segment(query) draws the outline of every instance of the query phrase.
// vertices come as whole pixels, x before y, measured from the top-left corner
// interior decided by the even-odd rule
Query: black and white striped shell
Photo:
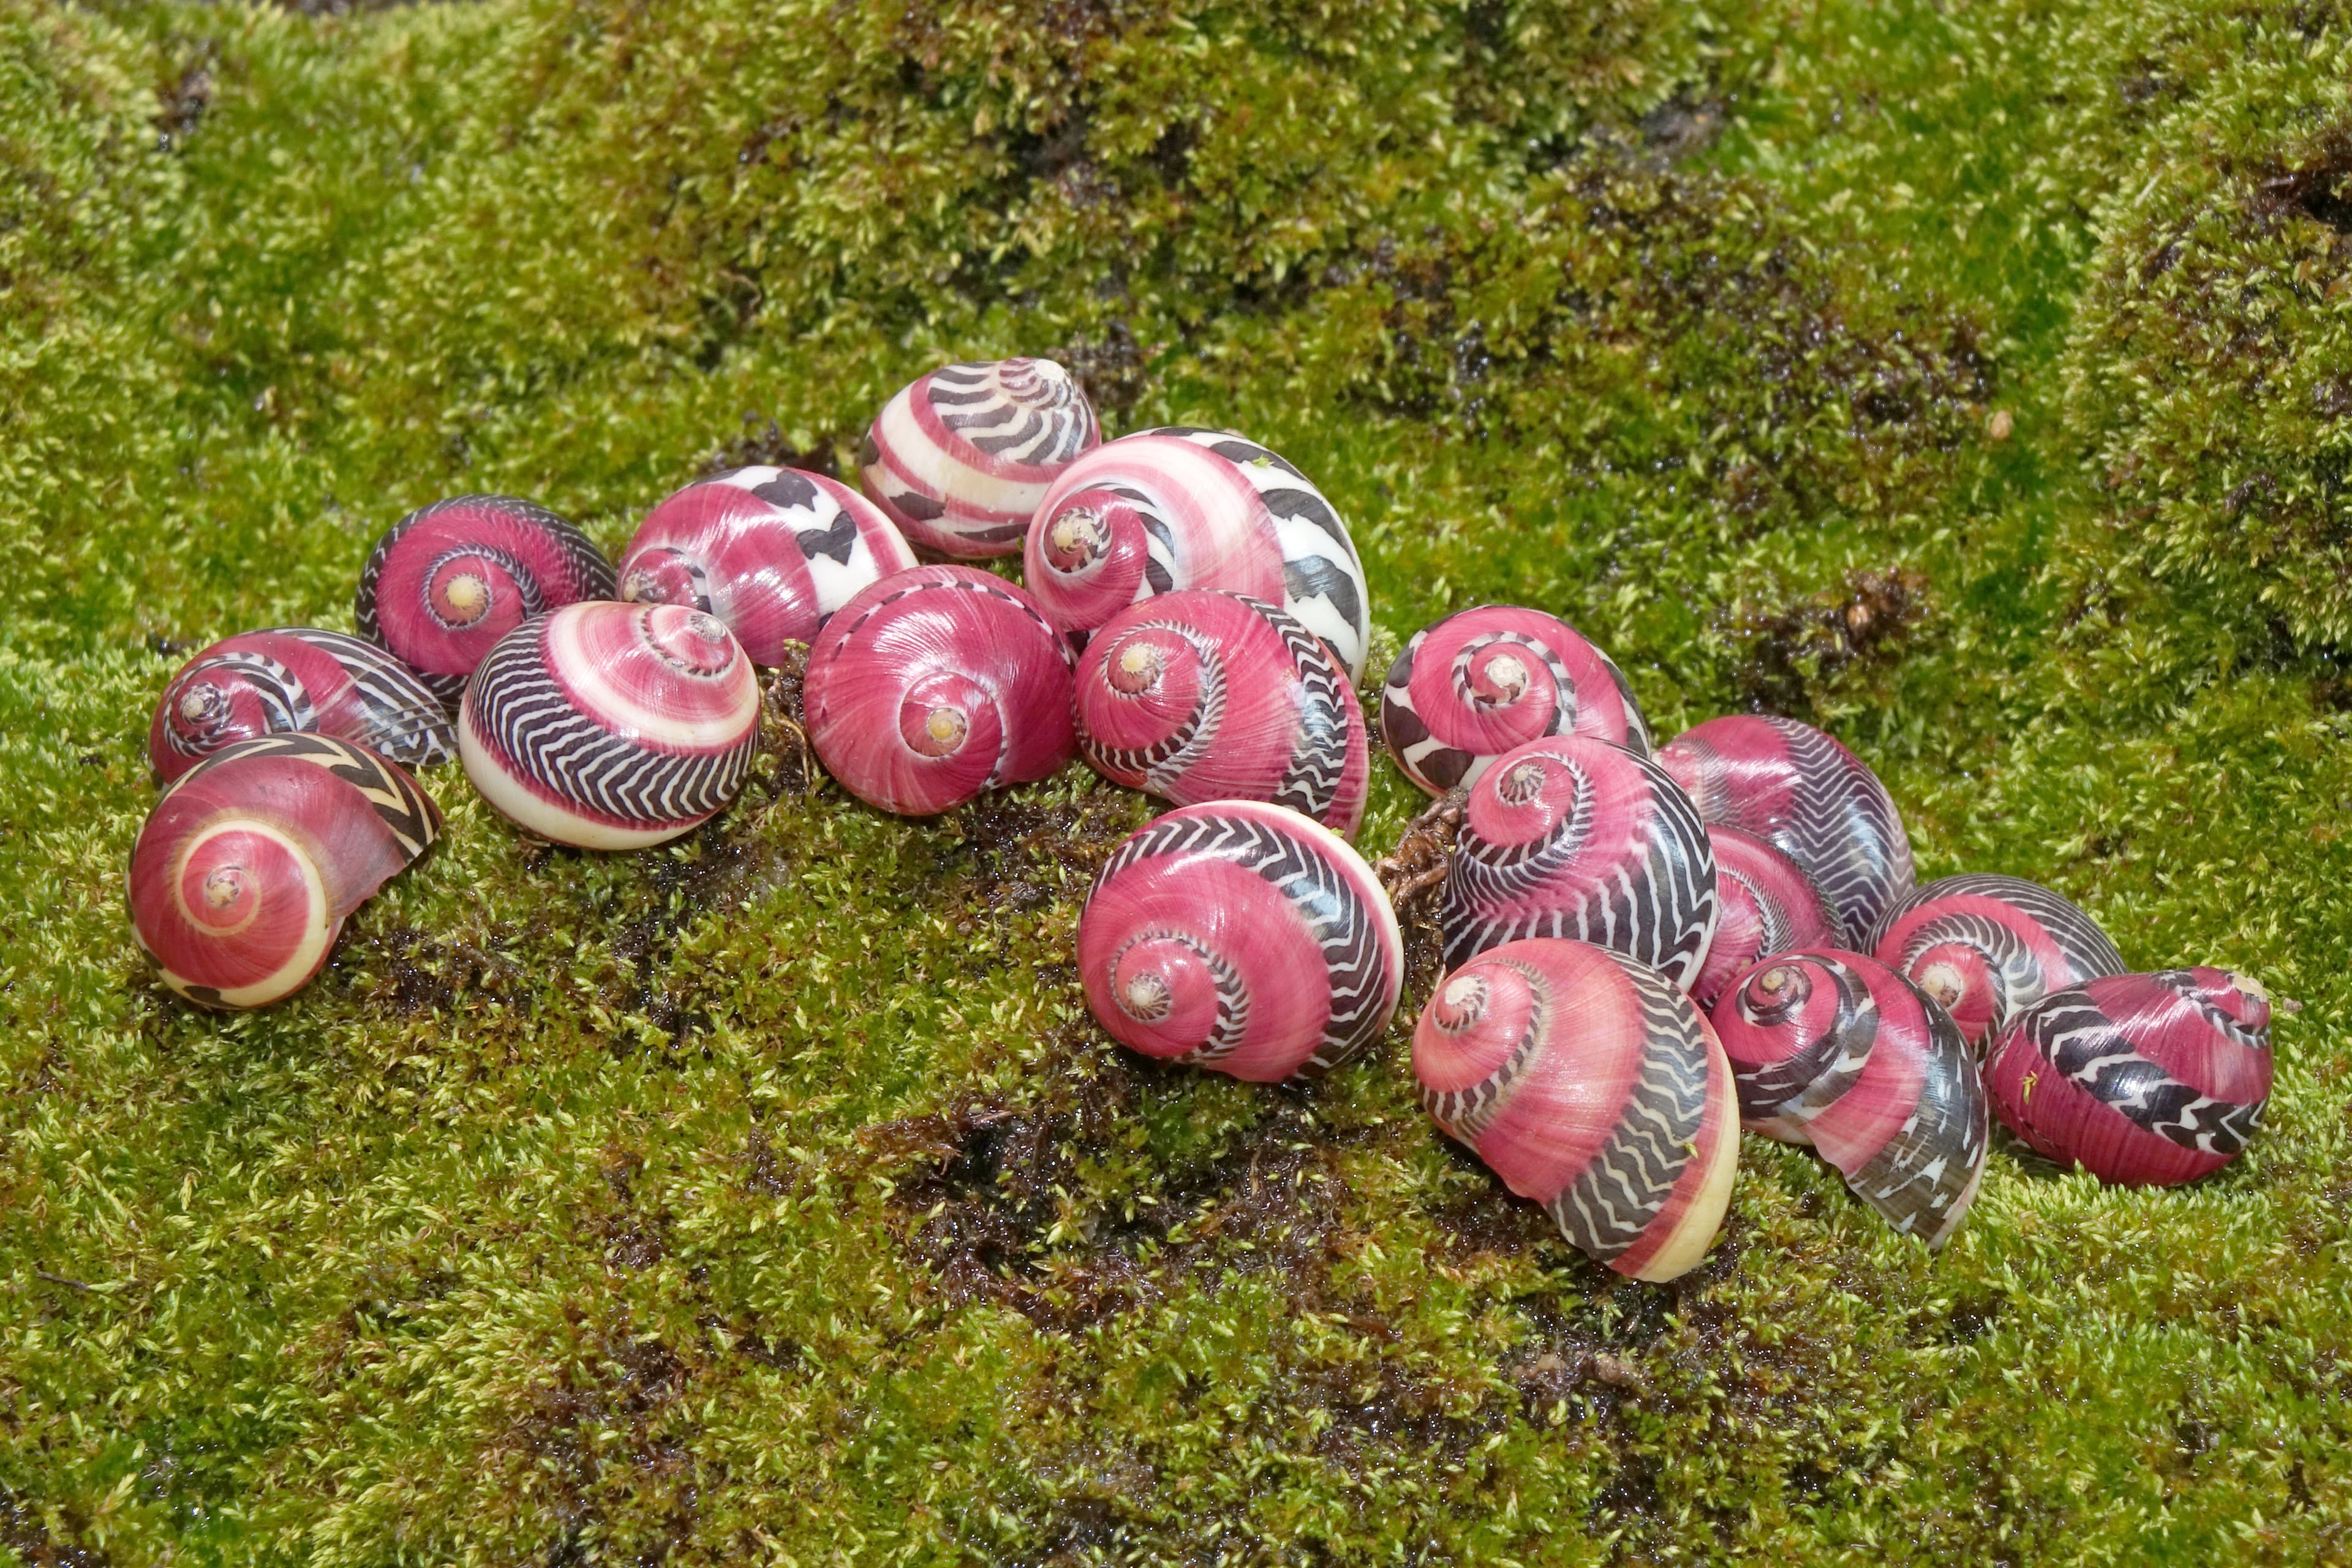
[[[953,559],[968,560],[1019,553],[1030,521],[1055,479],[1071,462],[1100,442],[1096,415],[1085,394],[1065,368],[1050,359],[1017,357],[999,361],[954,363],[931,372],[894,395],[875,420],[860,449],[861,485],[910,543]]]
[[[2116,946],[2087,913],[2058,892],[2025,879],[1999,874],[1964,874],[1938,879],[1916,889],[1885,910],[1869,935],[1868,947],[1877,959],[1907,976],[1948,1010],[1970,1043],[1981,1043],[2045,995],[2100,976],[2124,973],[2126,967]]]
[[[315,731],[355,742],[405,767],[430,766],[456,757],[455,732],[446,707],[407,667],[377,644],[316,627],[286,627],[243,633],[213,644],[187,662],[166,687],[150,726],[149,756],[158,780],[167,783],[228,745],[271,732]]]

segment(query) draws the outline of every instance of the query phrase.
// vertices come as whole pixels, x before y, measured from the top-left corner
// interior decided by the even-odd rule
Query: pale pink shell
[[[860,450],[861,481],[866,492],[915,546],[959,560],[1017,554],[1029,523],[1051,484],[1071,462],[1100,441],[1097,419],[1083,391],[1062,366],[1050,359],[1013,358],[1002,361],[956,363],[928,374],[895,395],[877,416]]]
[[[1736,828],[1713,825],[1706,830],[1717,868],[1719,915],[1705,962],[1692,988],[1693,999],[1704,1009],[1711,1007],[1725,989],[1759,960],[1801,948],[1830,945],[1836,939],[1835,924],[1820,892],[1792,860],[1768,841]]]

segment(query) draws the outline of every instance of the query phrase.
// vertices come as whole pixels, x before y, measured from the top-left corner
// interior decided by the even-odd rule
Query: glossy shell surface
[[[377,644],[319,628],[289,627],[242,633],[213,644],[187,661],[164,689],[150,726],[149,756],[158,780],[168,783],[226,746],[269,733],[310,731],[355,742],[405,767],[431,766],[456,757],[455,731],[444,701],[400,661]]]
[[[1833,945],[1837,932],[1824,898],[1792,860],[1768,841],[1736,828],[1711,825],[1706,831],[1717,869],[1719,911],[1717,926],[1691,994],[1703,1010],[1710,1007],[1733,981],[1760,959],[1802,948]]]
[[[1870,932],[1867,948],[1882,962],[1904,973],[1946,1007],[1970,1043],[1979,1044],[2042,996],[2099,976],[2125,973],[2126,965],[2110,939],[2085,912],[2061,894],[2023,879],[1995,874],[1963,874],[1921,886],[1888,908]]]
[[[861,484],[912,544],[958,560],[1018,554],[1029,522],[1057,476],[1101,440],[1096,415],[1085,395],[1063,366],[1049,359],[1016,358],[950,365],[926,374],[890,398],[871,427],[860,450]]]

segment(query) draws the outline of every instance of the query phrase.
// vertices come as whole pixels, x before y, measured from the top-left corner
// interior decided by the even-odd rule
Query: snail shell
[[[1871,770],[1833,737],[1798,721],[1769,715],[1732,715],[1704,721],[1661,748],[1656,759],[1688,794],[1706,822],[1737,827],[1768,839],[1795,861],[1824,895],[1835,918],[1841,942],[1861,946],[1877,916],[1914,885],[1911,845],[1892,798]]]
[[[746,777],[757,736],[761,695],[750,658],[721,622],[684,606],[593,601],[567,606],[516,627],[485,658],[466,689],[458,726],[461,757],[469,778],[488,804],[525,830],[555,842],[597,849],[628,849],[663,842],[688,831],[727,805]]]
[[[1683,993],[1654,970],[1585,942],[1538,938],[1513,942],[1483,953],[1447,976],[1417,1023],[1411,1056],[1423,1105],[1444,1132],[1471,1147],[1515,1194],[1542,1203],[1569,1240],[1616,1271],[1646,1280],[1670,1280],[1696,1265],[1723,1221],[1736,1170],[1738,1127],[1729,1068],[1704,1016]]]
[[[1868,947],[1881,962],[1904,973],[1945,1007],[1970,1042],[1978,1045],[2045,994],[2100,976],[2124,973],[2126,966],[2110,939],[2085,912],[2062,895],[2026,879],[1995,874],[1966,874],[1939,879],[1916,889],[1888,908],[1869,934]]]
[[[2101,976],[2042,998],[2001,1031],[1988,1056],[1986,1073],[1994,1106],[2004,1123],[2037,1152],[2069,1167],[2078,1164],[2110,1184],[2173,1185],[2203,1176],[2231,1163],[2257,1131],[2273,1081],[2270,999],[2257,981],[2230,972],[2201,966],[2158,973]]]
[[[916,565],[914,554],[887,517],[856,491],[823,476],[789,468],[755,467],[686,487],[661,501],[646,518],[620,561],[619,596],[628,602],[675,604],[712,614],[727,624],[756,665],[774,667],[782,662],[785,642],[809,643],[827,618],[860,589],[877,579]]]
[[[860,448],[861,481],[866,492],[913,544],[959,560],[1017,554],[1030,521],[1059,473],[1101,440],[1096,415],[1084,393],[1064,367],[1048,358],[1015,358],[950,365],[924,375],[891,397],[875,421]]]
[[[1850,1188],[1899,1230],[1938,1247],[1955,1232],[1978,1192],[1988,1145],[1988,1095],[1973,1051],[1946,1012],[1903,975],[1863,954],[1828,947],[1771,956],[1743,973],[1713,1007],[1712,1021],[1731,1064],[1744,1124],[1762,1135],[1814,1147],[1844,1174]]]
[[[1714,826],[1705,829],[1717,868],[1719,916],[1704,963],[1692,988],[1693,998],[1702,1009],[1710,1009],[1731,983],[1761,959],[1803,948],[1832,945],[1835,939],[1835,927],[1823,897],[1794,862],[1768,841],[1736,828]]]
[[[1214,1069],[1255,1083],[1322,1075],[1361,1051],[1382,1035],[1397,1006],[1404,972],[1401,930],[1381,886],[1359,855],[1328,828],[1288,808],[1249,801],[1223,801],[1171,811],[1128,837],[1099,871],[1081,915],[1076,944],[1082,983],[1093,1015],[1116,1039],[1144,1055]]]
[[[321,967],[346,917],[384,883],[424,854],[441,830],[439,810],[403,769],[359,744],[322,734],[283,731],[228,745],[198,763],[168,786],[137,838],[129,868],[127,900],[137,937],[173,991],[206,1007],[251,1008],[268,1005],[302,987]]]
[[[381,646],[341,634],[305,626],[246,632],[216,642],[185,663],[165,689],[151,723],[149,752],[156,777],[166,784],[228,745],[268,733],[309,731],[355,742],[405,767],[437,765],[456,756],[455,732],[443,700]]]
[[[590,539],[559,515],[529,501],[508,496],[467,495],[443,500],[409,513],[378,539],[362,571],[356,600],[356,625],[361,637],[382,644],[410,667],[428,688],[454,708],[468,676],[502,637],[530,617],[578,601],[612,599],[615,587],[610,564]]]
[[[1279,607],[1244,595],[1212,591],[1187,591],[1152,597],[1118,614],[1092,638],[1078,664],[1076,719],[1080,752],[1104,776],[1182,805],[1221,799],[1260,799],[1298,810],[1350,837],[1360,818],[1369,784],[1368,738],[1355,689],[1321,641]]]
[[[1656,969],[1679,987],[1694,983],[1718,917],[1715,863],[1699,817],[1679,787],[1653,761],[1607,742],[1569,734],[1535,741],[1507,752],[1472,786],[1444,889],[1440,922],[1445,965],[1455,968],[1477,953],[1526,936],[1563,937],[1595,943]]]
[[[1476,781],[1496,757],[1519,744],[1550,735],[1574,733],[1617,743],[1646,756],[1652,749],[1647,725],[1622,670],[1599,648],[1555,616],[1515,605],[1485,605],[1448,616],[1414,634],[1386,676],[1381,708],[1383,738],[1401,769],[1421,788],[1435,796]]]
[[[1028,529],[1024,579],[1054,625],[1082,638],[1128,605],[1153,595],[1185,589],[1223,589],[1280,605],[1327,644],[1360,682],[1370,632],[1364,576],[1345,523],[1326,498],[1301,472],[1265,447],[1225,432],[1173,426],[1139,432],[1103,445],[1069,466],[1049,489]]]
[[[908,816],[931,815],[971,801],[984,789],[1048,777],[1074,756],[1072,657],[1067,647],[1024,590],[976,568],[942,565],[917,568],[868,585],[828,622],[811,649],[803,689],[808,734],[824,769],[855,796],[878,808]]]

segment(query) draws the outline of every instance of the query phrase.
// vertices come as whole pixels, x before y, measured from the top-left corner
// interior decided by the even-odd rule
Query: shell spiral
[[[1991,1047],[1985,1069],[1995,1109],[2012,1131],[2044,1156],[2119,1185],[2168,1185],[2196,1180],[2231,1163],[2257,1131],[2273,1081],[2270,1001],[2258,982],[2230,972],[2202,966],[2166,972],[2101,976],[2045,997],[2010,1024]]]
[[[1988,1094],[1973,1052],[1946,1012],[1890,967],[1857,952],[1823,947],[1771,956],[1749,968],[1716,1003],[1711,1020],[1730,1061],[1745,1126],[1766,1136],[1812,1146],[1843,1173],[1851,1190],[1900,1230],[1937,1248],[1957,1230],[1978,1192],[1989,1142]]]
[[[1705,830],[1716,862],[1719,912],[1717,927],[1691,994],[1702,1009],[1710,1008],[1735,979],[1761,959],[1803,948],[1832,945],[1836,926],[1819,890],[1791,859],[1768,841],[1738,829],[1713,825]]]
[[[1946,1007],[1971,1044],[1980,1044],[2043,995],[2101,976],[2124,973],[2126,966],[2111,940],[2084,910],[2057,892],[2022,879],[1995,874],[1964,874],[1937,880],[1916,889],[1889,907],[1870,931],[1866,947],[1883,963],[1904,973]]]
[[[1570,1241],[1617,1271],[1647,1280],[1672,1279],[1696,1265],[1723,1221],[1736,1170],[1738,1125],[1729,1068],[1705,1018],[1680,990],[1651,968],[1582,942],[1537,938],[1496,947],[1449,974],[1418,1020],[1412,1047],[1422,1103],[1444,1131],[1472,1148],[1514,1193],[1543,1205]]]
[[[1074,757],[1072,656],[1066,643],[1021,589],[977,569],[940,564],[917,568],[872,584],[833,616],[812,647],[803,690],[809,738],[826,771],[855,796],[878,808],[908,816],[929,816],[968,802],[988,788],[1045,778]]]
[[[1078,966],[1090,1010],[1115,1039],[1143,1054],[1264,1083],[1321,1075],[1361,1052],[1383,1034],[1400,998],[1404,963],[1400,929],[1385,895],[1362,858],[1328,828],[1288,808],[1250,801],[1223,801],[1171,811],[1128,837],[1108,859],[1088,893],[1077,932]]]
[[[1345,522],[1319,489],[1297,469],[1262,446],[1223,432],[1172,426],[1141,432],[1106,444],[1069,465],[1045,496],[1029,528],[1024,551],[1024,581],[1055,626],[1082,638],[1137,600],[1182,589],[1223,589],[1280,605],[1329,647],[1356,682],[1361,679],[1370,627],[1365,578]]]
[[[213,644],[184,664],[165,689],[150,725],[149,755],[158,780],[168,783],[228,745],[268,733],[311,731],[360,743],[407,767],[436,765],[456,757],[455,732],[443,700],[380,646],[341,634],[306,626],[245,632]]]
[[[1661,747],[1656,759],[1688,794],[1706,822],[1745,829],[1771,842],[1797,864],[1822,891],[1835,917],[1841,942],[1860,947],[1879,914],[1914,886],[1913,853],[1897,809],[1882,783],[1852,752],[1828,734],[1798,721],[1770,715],[1734,715],[1706,721]]]
[[[1295,809],[1350,837],[1361,816],[1369,784],[1369,739],[1352,684],[1321,641],[1278,606],[1235,594],[1186,590],[1149,599],[1120,613],[1092,638],[1078,663],[1076,721],[1080,753],[1105,777],[1183,805],[1223,799],[1263,800]]]
[[[380,537],[362,567],[356,599],[356,624],[361,637],[382,644],[410,667],[425,684],[454,707],[468,677],[503,637],[531,616],[576,602],[613,598],[615,584],[609,563],[587,536],[559,515],[527,500],[507,496],[467,495],[442,500],[409,513]]]
[[[279,732],[232,744],[200,762],[168,786],[136,840],[128,872],[127,900],[135,933],[171,989],[192,1001],[215,1008],[254,1008],[278,1001],[306,984],[322,966],[345,919],[384,883],[424,854],[441,830],[439,811],[404,770],[362,745],[320,733]]]
[[[788,468],[754,467],[687,487],[667,497],[649,512],[619,562],[619,596],[628,602],[674,604],[714,615],[729,626],[756,665],[780,665],[786,642],[810,643],[827,618],[866,584],[917,564],[912,552],[888,518],[857,491],[823,476]]]
[[[1436,796],[1475,781],[1499,754],[1532,740],[1570,732],[1616,743],[1646,756],[1652,748],[1647,724],[1621,670],[1602,651],[1559,619],[1538,611],[1510,605],[1487,605],[1452,614],[1414,634],[1386,676],[1381,707],[1383,739],[1401,769],[1422,789]]]
[[[1017,553],[1031,519],[1059,473],[1101,440],[1095,411],[1066,368],[1048,358],[952,363],[919,378],[887,401],[861,445],[861,481],[866,491],[913,545],[966,561]]]
[[[466,689],[458,726],[460,752],[468,776],[489,805],[527,831],[555,842],[597,849],[631,849],[672,839],[716,814],[731,800],[747,774],[757,736],[761,693],[750,659],[725,626],[711,616],[680,606],[595,601],[568,606],[517,626],[485,659]]]
[[[1468,792],[1462,828],[1444,883],[1440,920],[1445,963],[1450,970],[1487,949],[1527,937],[1564,937],[1597,944],[1651,967],[1686,989],[1699,972],[1717,919],[1717,868],[1699,817],[1678,786],[1652,761],[1604,742],[1568,734],[1532,742],[1505,753]]]

